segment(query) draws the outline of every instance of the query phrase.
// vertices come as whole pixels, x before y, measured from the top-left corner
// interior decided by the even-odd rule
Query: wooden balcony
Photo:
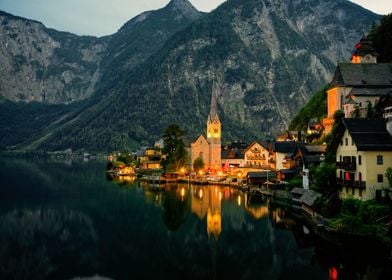
[[[339,178],[337,178],[337,184],[342,187],[351,187],[361,189],[365,189],[366,187],[366,182],[364,181],[356,181],[346,180]]]
[[[247,160],[266,160],[266,157],[265,156],[255,155],[248,155],[246,156]]]
[[[356,170],[356,163],[354,162],[336,162],[336,167],[339,169],[347,170],[348,171],[352,171]]]

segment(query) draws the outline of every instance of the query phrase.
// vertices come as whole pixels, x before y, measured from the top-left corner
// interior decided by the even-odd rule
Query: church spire
[[[218,88],[215,82],[214,80],[212,88],[211,101],[210,109],[209,120],[212,120],[217,117],[219,118],[218,115],[217,104],[217,100]]]

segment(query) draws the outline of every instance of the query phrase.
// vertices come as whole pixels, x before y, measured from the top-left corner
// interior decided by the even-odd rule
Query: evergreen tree
[[[373,45],[377,51],[379,55],[378,62],[392,62],[392,13],[385,16],[381,20],[381,24],[377,27],[373,26],[372,30],[370,31],[369,38],[373,41]]]
[[[178,124],[171,124],[165,129],[163,136],[164,143],[163,154],[165,155],[165,159],[162,162],[163,168],[164,166],[165,171],[176,171],[185,165],[187,157],[187,152],[185,148],[185,145],[183,141],[183,137],[185,133]]]

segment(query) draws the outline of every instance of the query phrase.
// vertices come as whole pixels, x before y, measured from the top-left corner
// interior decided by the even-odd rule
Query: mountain
[[[4,67],[0,68],[0,138],[0,149],[11,148],[23,145],[30,139],[46,137],[52,133],[52,129],[76,117],[95,102],[95,94],[100,87],[100,92],[104,92],[104,86],[108,86],[113,79],[117,81],[122,73],[142,62],[161,47],[168,38],[202,15],[188,1],[180,0],[174,0],[161,10],[146,12],[130,20],[116,33],[110,36],[98,38],[87,36],[79,36],[46,28],[39,22],[19,17],[0,11],[0,61],[4,62]]]
[[[83,36],[79,36],[46,28],[41,23],[14,16],[0,11],[0,60],[2,64],[0,71],[0,96],[13,101],[36,101],[54,104],[67,103],[84,99],[92,95],[94,86],[97,81],[95,74],[98,68],[102,55],[105,51],[107,42],[106,38],[98,38]]]
[[[147,144],[161,136],[164,129],[171,123],[179,123],[191,135],[204,131],[213,83],[218,91],[218,106],[223,129],[223,140],[247,140],[265,137],[277,131],[286,129],[290,120],[315,91],[330,80],[337,61],[348,61],[352,48],[362,35],[370,30],[372,23],[379,20],[379,16],[345,0],[292,0],[283,2],[274,0],[229,0],[209,14],[200,14],[185,0],[173,0],[164,8],[158,11],[145,13],[128,22],[105,42],[106,49],[99,62],[99,78],[94,87],[94,92],[84,105],[65,121],[44,131],[26,146],[33,149],[58,150],[69,148],[75,149],[106,150],[133,148],[141,143]],[[155,39],[160,32],[153,32],[164,26],[183,27],[165,35],[162,40]],[[140,33],[134,30],[138,25]],[[185,23],[179,23],[186,19],[190,19]]]

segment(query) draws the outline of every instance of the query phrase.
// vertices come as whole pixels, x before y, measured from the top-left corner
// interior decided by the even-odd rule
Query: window
[[[348,138],[345,138],[345,145],[348,146]]]
[[[354,146],[354,142],[352,138],[351,141],[351,145]]]
[[[362,189],[359,189],[359,197],[362,197]]]
[[[362,182],[362,174],[363,173],[359,172],[358,177],[359,182]]]
[[[340,162],[342,162],[342,155],[340,155]]]
[[[340,143],[341,146],[343,146],[343,139]]]
[[[358,157],[358,164],[361,165],[362,163],[362,158],[360,154]]]
[[[377,182],[379,183],[383,183],[383,175],[382,174],[378,174],[377,177]]]
[[[343,179],[343,172],[344,171],[340,170],[340,179]]]
[[[383,165],[383,156],[382,155],[378,155],[377,158],[377,165]]]

